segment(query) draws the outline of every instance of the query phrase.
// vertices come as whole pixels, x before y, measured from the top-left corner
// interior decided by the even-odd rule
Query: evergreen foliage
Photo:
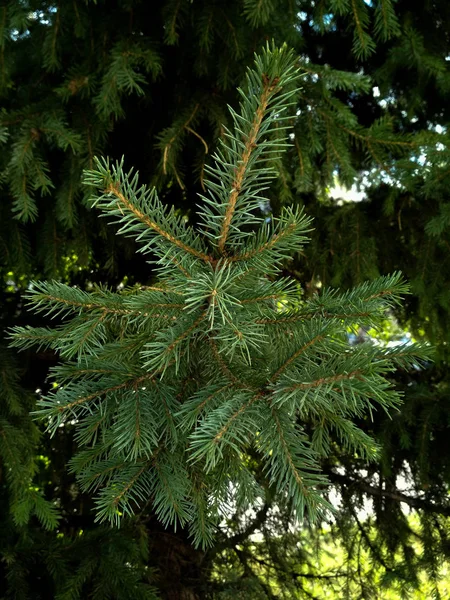
[[[98,291],[104,304],[112,301],[107,290],[155,286],[155,267],[144,260],[155,255],[137,254],[133,237],[120,236],[90,209],[90,189],[81,184],[83,169],[94,169],[94,155],[125,156],[158,191],[161,200],[183,222],[203,228],[197,211],[198,193],[209,197],[203,186],[211,155],[234,121],[226,106],[238,107],[236,91],[255,52],[269,38],[294,47],[303,77],[292,113],[290,146],[270,161],[279,174],[262,194],[271,200],[261,205],[273,228],[284,204],[302,207],[315,220],[310,242],[283,267],[281,275],[301,281],[305,294],[294,301],[298,310],[329,286],[350,289],[367,280],[401,270],[411,285],[412,294],[390,310],[382,341],[405,340],[405,330],[436,345],[439,359],[434,368],[392,371],[387,377],[405,397],[400,411],[355,417],[352,422],[380,445],[379,460],[371,463],[347,450],[330,430],[328,456],[320,465],[340,500],[330,534],[345,548],[346,588],[341,577],[328,578],[324,565],[307,552],[322,547],[327,537],[321,527],[290,531],[291,508],[278,497],[274,505],[259,453],[251,453],[247,464],[266,494],[266,502],[253,519],[238,511],[216,530],[217,541],[208,553],[194,552],[183,528],[168,534],[156,521],[149,505],[140,511],[135,527],[124,523],[120,532],[95,525],[92,494],[82,492],[65,465],[73,457],[75,425],[71,419],[52,436],[39,435],[28,414],[38,389],[48,396],[47,369],[58,364],[54,349],[28,350],[17,361],[3,341],[0,359],[8,400],[1,391],[1,426],[10,434],[0,459],[1,540],[0,597],[53,598],[68,591],[69,574],[57,579],[56,572],[75,573],[85,556],[97,557],[97,571],[73,587],[72,597],[102,596],[123,597],[131,569],[152,595],[152,580],[162,598],[249,596],[250,587],[257,597],[324,595],[359,598],[372,594],[425,598],[439,597],[440,564],[448,555],[448,390],[449,272],[448,265],[449,107],[450,5],[447,0],[347,1],[270,0],[252,1],[164,0],[150,3],[139,0],[46,3],[40,0],[0,1],[0,277],[0,326],[3,331],[13,325],[47,327],[45,316],[24,311],[23,293],[31,280],[54,279],[78,291]],[[358,186],[365,198],[360,203],[329,197],[335,183]],[[44,529],[36,518],[35,499],[54,525],[56,506],[60,517],[55,530]],[[264,532],[264,543],[255,551],[251,533]],[[367,340],[374,330],[359,329],[355,340]],[[210,251],[214,242],[204,229],[201,238]],[[425,570],[437,591],[423,585]],[[361,518],[359,510],[369,506],[371,519]],[[62,355],[71,357],[70,335]],[[277,308],[279,318],[287,308],[283,300]],[[118,541],[126,538],[128,546],[123,553]],[[61,315],[53,319],[58,328],[64,323]],[[112,552],[98,552],[99,541]]]
[[[225,10],[217,3],[164,2],[156,11],[144,32],[141,23],[145,20],[143,3],[121,3],[113,15],[105,2],[78,4],[76,11],[67,0],[54,7],[36,0],[18,3],[13,0],[2,5],[1,83],[4,100],[0,121],[0,143],[7,144],[1,164],[5,216],[12,210],[18,222],[0,232],[0,245],[7,254],[10,247],[20,249],[19,257],[6,256],[6,262],[29,273],[27,248],[35,230],[18,225],[33,222],[39,226],[39,246],[49,250],[41,252],[36,267],[50,277],[60,277],[64,270],[60,256],[76,253],[83,265],[89,260],[85,250],[93,244],[92,220],[81,201],[87,191],[81,187],[81,171],[93,166],[93,156],[110,152],[111,132],[117,131],[133,101],[138,118],[147,123],[149,113],[155,121],[148,126],[158,143],[138,153],[133,139],[120,148],[133,163],[146,165],[161,192],[177,187],[176,204],[187,192],[195,203],[195,184],[203,181],[207,157],[228,118],[225,107],[234,86],[242,84],[244,59],[251,60],[257,37],[268,33],[259,29],[271,23],[271,36],[291,44],[299,51],[300,65],[306,73],[295,128],[295,145],[282,165],[278,193],[282,199],[292,201],[296,192],[313,192],[333,184],[337,172],[342,183],[349,185],[360,178],[361,168],[375,171],[371,176],[389,177],[402,183],[389,200],[391,214],[403,187],[410,193],[417,194],[417,159],[426,154],[429,173],[424,184],[428,188],[436,179],[446,186],[447,178],[442,151],[436,152],[436,144],[446,146],[446,132],[434,133],[426,123],[415,133],[405,120],[411,112],[420,114],[421,85],[435,80],[438,93],[447,93],[445,50],[433,53],[413,25],[406,25],[401,37],[393,0],[378,0],[369,5],[362,0],[320,0],[312,9],[309,2],[235,2]],[[397,93],[400,68],[416,69],[418,90],[400,89],[401,111],[381,110],[370,96],[374,81],[358,66],[363,58],[369,60],[377,44],[387,43],[387,60],[377,72],[377,83],[386,99]],[[184,30],[185,59],[173,68],[180,74],[175,84],[162,82],[163,54],[157,32],[165,30],[165,43],[174,47],[181,44],[179,31]],[[352,45],[357,61],[352,71],[331,67],[334,39],[338,31],[344,44],[347,28],[353,40]],[[33,102],[9,94],[15,78],[23,75],[31,81]],[[371,117],[361,116],[351,103],[361,96],[371,105]],[[330,57],[317,48],[318,35],[329,35]],[[118,251],[109,235],[108,266],[113,267]],[[313,48],[309,55],[304,46],[310,37]],[[171,56],[167,55],[165,68],[171,70]],[[186,79],[193,76],[196,82],[190,87]],[[74,44],[65,34],[73,31]]]
[[[148,541],[143,527],[135,523],[129,523],[119,530],[101,527],[89,532],[80,531],[74,538],[67,536],[54,536],[49,543],[49,536],[42,531],[30,529],[25,537],[3,526],[0,547],[7,567],[6,580],[6,589],[2,583],[2,598],[25,600],[32,598],[56,598],[60,600],[69,600],[88,597],[100,600],[106,597],[112,597],[122,600],[127,600],[131,597],[141,600],[157,600],[158,596],[155,588],[148,581],[155,578],[154,573],[147,565],[148,557]]]
[[[56,508],[43,497],[40,489],[33,485],[33,479],[37,469],[37,457],[35,453],[39,432],[29,417],[29,412],[33,404],[33,398],[20,386],[18,366],[15,359],[6,348],[2,348],[0,356],[0,372],[2,384],[0,391],[0,454],[10,497],[10,509],[15,523],[19,525],[26,524],[31,515],[35,515],[46,529],[53,529],[59,520]]]
[[[425,347],[404,345],[391,350],[365,344],[351,349],[346,340],[346,327],[379,326],[388,308],[396,305],[406,288],[398,274],[368,282],[347,293],[326,292],[319,298],[301,300],[293,280],[275,279],[285,259],[302,248],[310,223],[300,210],[284,209],[278,219],[264,217],[259,208],[266,198],[261,195],[276,172],[266,161],[285,146],[288,115],[298,77],[293,52],[267,47],[248,74],[239,112],[232,111],[233,125],[214,156],[215,164],[207,169],[197,231],[166,209],[153,189],[139,184],[138,173],[124,173],[123,164],[97,160],[97,169],[86,171],[85,182],[96,190],[91,202],[107,219],[120,223],[119,234],[135,236],[141,249],[158,268],[158,284],[146,290],[129,290],[119,294],[103,289],[88,293],[58,282],[32,283],[27,301],[48,316],[65,318],[57,328],[17,327],[13,334],[13,346],[27,349],[30,345],[57,350],[68,362],[53,369],[57,390],[39,401],[40,414],[47,419],[50,433],[72,420],[76,425],[76,439],[84,449],[73,458],[72,467],[85,491],[97,491],[97,516],[115,522],[150,502],[163,525],[188,525],[196,545],[209,546],[225,506],[234,500],[241,511],[264,493],[244,459],[250,446],[259,454],[270,485],[291,501],[294,513],[301,518],[306,508],[312,519],[325,503],[321,494],[327,480],[320,474],[319,457],[328,456],[332,432],[346,449],[368,459],[375,456],[375,443],[351,421],[379,407],[389,411],[400,399],[383,376],[398,365],[410,368],[425,354]]]

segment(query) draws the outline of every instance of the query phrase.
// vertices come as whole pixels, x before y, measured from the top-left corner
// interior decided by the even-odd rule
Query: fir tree
[[[193,229],[160,202],[155,190],[139,183],[138,173],[125,173],[122,164],[97,159],[97,169],[86,171],[85,182],[96,189],[92,202],[108,219],[120,223],[119,233],[134,236],[159,271],[158,285],[119,294],[100,288],[90,293],[56,282],[32,283],[28,302],[51,317],[64,316],[63,323],[54,329],[26,327],[14,329],[13,346],[24,348],[35,346],[57,350],[66,362],[52,370],[57,389],[39,402],[41,415],[47,419],[51,433],[69,421],[75,421],[77,442],[83,447],[71,463],[84,490],[97,493],[97,519],[115,522],[150,503],[163,525],[189,526],[195,545],[209,546],[226,506],[235,502],[239,510],[251,507],[264,491],[248,464],[248,447],[260,456],[269,485],[292,504],[293,513],[302,519],[305,510],[312,519],[326,503],[321,492],[327,482],[320,472],[319,458],[328,455],[331,431],[336,434],[344,448],[370,459],[375,455],[375,444],[351,419],[379,407],[389,411],[400,401],[383,376],[398,365],[413,366],[426,349],[407,345],[389,350],[366,344],[351,349],[346,340],[346,327],[379,326],[388,308],[395,305],[406,288],[398,274],[363,284],[343,295],[328,290],[319,297],[301,300],[294,281],[277,277],[285,259],[301,249],[311,223],[300,210],[284,209],[278,219],[265,217],[259,206],[267,200],[262,194],[276,172],[270,161],[284,148],[290,115],[287,111],[296,92],[297,74],[294,53],[267,47],[248,72],[239,112],[232,111],[233,126],[214,156],[214,165],[207,168],[197,230]]]

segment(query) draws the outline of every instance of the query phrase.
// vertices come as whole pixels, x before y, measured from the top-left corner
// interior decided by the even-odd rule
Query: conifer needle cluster
[[[260,210],[266,203],[265,190],[276,174],[276,159],[287,143],[289,129],[294,119],[289,109],[298,92],[299,72],[293,52],[268,45],[248,72],[239,111],[230,110],[234,127],[226,130],[204,179],[205,190],[198,209],[199,224],[195,229],[159,200],[156,190],[140,184],[137,172],[125,172],[123,164],[97,159],[96,168],[85,172],[85,183],[93,189],[91,203],[108,220],[119,225],[118,233],[135,238],[149,261],[158,267],[159,278],[155,285],[116,292],[100,287],[88,292],[56,282],[32,283],[28,296],[32,308],[59,321],[54,328],[17,327],[13,332],[12,345],[23,349],[33,346],[57,349],[63,362],[53,369],[54,391],[40,400],[39,413],[52,433],[68,422],[74,424],[80,450],[70,463],[83,490],[96,493],[98,519],[115,522],[150,505],[164,524],[189,526],[195,545],[211,545],[218,520],[230,501],[245,509],[262,496],[266,485],[290,502],[295,515],[315,515],[328,505],[324,495],[327,483],[320,466],[335,438],[349,451],[370,459],[376,452],[375,442],[353,423],[378,409],[389,410],[398,405],[399,397],[392,389],[385,375],[396,367],[417,364],[426,349],[411,345],[389,348],[365,343],[351,348],[347,340],[349,330],[357,326],[377,327],[408,288],[398,273],[369,282],[343,294],[329,290],[311,298],[302,298],[296,281],[279,277],[282,265],[304,245],[312,224],[300,209],[285,208],[277,219]],[[249,455],[258,454],[264,466],[264,477],[254,471]]]

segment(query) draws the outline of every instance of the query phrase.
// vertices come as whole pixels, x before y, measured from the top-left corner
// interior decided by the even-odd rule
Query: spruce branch
[[[233,121],[233,130],[225,129],[226,141],[220,141],[220,147],[213,157],[215,164],[205,166],[207,177],[204,182],[208,195],[201,196],[204,202],[199,212],[204,224],[203,232],[217,248],[220,255],[231,255],[235,252],[225,251],[227,245],[238,243],[245,236],[240,230],[242,222],[249,222],[250,214],[258,209],[258,201],[265,199],[260,195],[276,172],[266,164],[271,158],[285,148],[286,144],[284,137],[287,128],[285,112],[296,92],[294,85],[299,76],[295,63],[294,55],[284,49],[279,50],[268,45],[261,55],[255,58],[255,69],[247,71],[246,90],[239,90],[242,99],[240,114],[230,108]],[[255,223],[260,223],[259,219],[255,216]],[[276,114],[276,124],[273,118]]]
[[[305,244],[311,223],[301,210],[289,207],[267,220],[259,207],[266,199],[263,193],[274,176],[279,153],[284,151],[291,118],[285,115],[296,92],[298,60],[292,52],[268,45],[248,72],[239,112],[231,110],[233,125],[205,171],[205,191],[199,211],[201,225],[195,229],[160,201],[155,190],[139,184],[137,172],[124,172],[123,163],[96,160],[96,168],[85,173],[84,182],[93,189],[91,205],[120,225],[118,233],[135,237],[160,273],[159,283],[116,293],[97,287],[91,293],[56,282],[32,283],[26,298],[33,309],[59,321],[55,328],[18,327],[11,332],[12,344],[18,348],[49,347],[59,352],[63,363],[52,370],[55,389],[39,400],[39,412],[51,433],[71,422],[80,451],[70,465],[83,489],[96,494],[97,518],[117,523],[149,504],[163,525],[188,525],[196,545],[210,544],[225,504],[233,497],[243,512],[261,491],[258,479],[243,459],[255,448],[262,456],[271,487],[290,502],[298,519],[306,512],[311,519],[329,507],[322,495],[327,482],[319,467],[319,458],[327,456],[332,444],[371,459],[377,450],[371,438],[356,426],[352,419],[370,417],[375,410],[393,410],[401,400],[385,378],[395,367],[420,368],[430,349],[420,344],[391,348],[366,344],[353,347],[348,343],[347,332],[362,326],[381,327],[387,311],[397,306],[408,289],[398,272],[343,293],[330,289],[309,298],[301,295],[297,282],[278,276],[286,261]],[[193,128],[191,119],[183,129]]]
[[[110,183],[104,190],[106,194],[111,194],[117,198],[119,207],[123,210],[127,210],[136,218],[158,234],[166,239],[171,243],[175,245],[181,249],[206,262],[210,262],[210,257],[204,253],[200,252],[184,243],[169,232],[165,230],[154,221],[135,207],[121,192],[118,184]]]
[[[92,205],[103,210],[106,216],[111,215],[121,226],[119,233],[123,234],[132,235],[139,241],[145,242],[141,251],[147,252],[150,248],[164,259],[169,258],[182,263],[181,257],[188,253],[203,262],[209,263],[212,259],[204,250],[204,245],[198,236],[179,219],[175,217],[173,209],[168,212],[157,197],[155,189],[147,189],[144,185],[139,187],[138,180],[138,173],[131,171],[126,175],[123,171],[123,161],[111,166],[107,160],[100,161],[96,158],[97,170],[86,172],[85,183],[94,187],[102,194],[92,198]],[[172,252],[173,247],[180,252]],[[192,244],[188,243],[186,239],[192,240]],[[163,243],[168,241],[169,247]]]
[[[267,76],[263,79],[262,92],[259,101],[259,105],[247,136],[245,143],[244,150],[241,157],[239,166],[232,184],[232,188],[221,229],[218,244],[219,251],[223,254],[237,200],[240,193],[245,174],[248,167],[249,160],[256,143],[263,118],[265,114],[271,96],[277,89],[279,80],[274,78],[271,82]]]
[[[313,338],[309,340],[292,354],[288,358],[277,370],[271,377],[272,382],[276,381],[281,374],[304,352],[310,347],[316,343],[322,341],[326,334],[325,332],[314,336]]]
[[[162,144],[165,136],[163,131],[161,135],[161,143],[163,146],[163,172],[166,176],[168,172],[169,161],[172,166],[172,162],[169,159],[171,150],[173,146],[183,132],[184,130],[189,131],[198,137],[204,145],[206,149],[206,154],[208,151],[208,147],[205,141],[195,131],[190,128],[190,124],[194,119],[200,107],[200,103],[196,103],[186,119],[181,124],[179,128],[175,129],[175,127],[171,128],[170,133],[171,135],[166,143]],[[185,188],[174,166],[172,167],[181,190]]]
[[[353,16],[355,28],[353,51],[357,57],[365,58],[375,50],[375,44],[372,38],[367,32],[369,21],[368,10],[362,0],[350,0]]]
[[[233,413],[231,415],[216,434],[213,439],[213,443],[217,445],[228,431],[232,425],[241,415],[245,411],[250,407],[258,400],[264,395],[262,393],[258,393],[251,397],[249,401],[243,404]]]

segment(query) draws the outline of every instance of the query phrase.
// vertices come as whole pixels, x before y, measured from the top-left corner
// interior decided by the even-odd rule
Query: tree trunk
[[[159,527],[157,531],[150,531],[150,563],[158,569],[156,586],[162,600],[204,600],[208,599],[207,590],[207,585],[209,570],[204,560],[206,554],[200,550],[196,550],[191,544],[185,531],[174,532],[169,529],[163,531]],[[154,523],[156,530],[158,524]]]

